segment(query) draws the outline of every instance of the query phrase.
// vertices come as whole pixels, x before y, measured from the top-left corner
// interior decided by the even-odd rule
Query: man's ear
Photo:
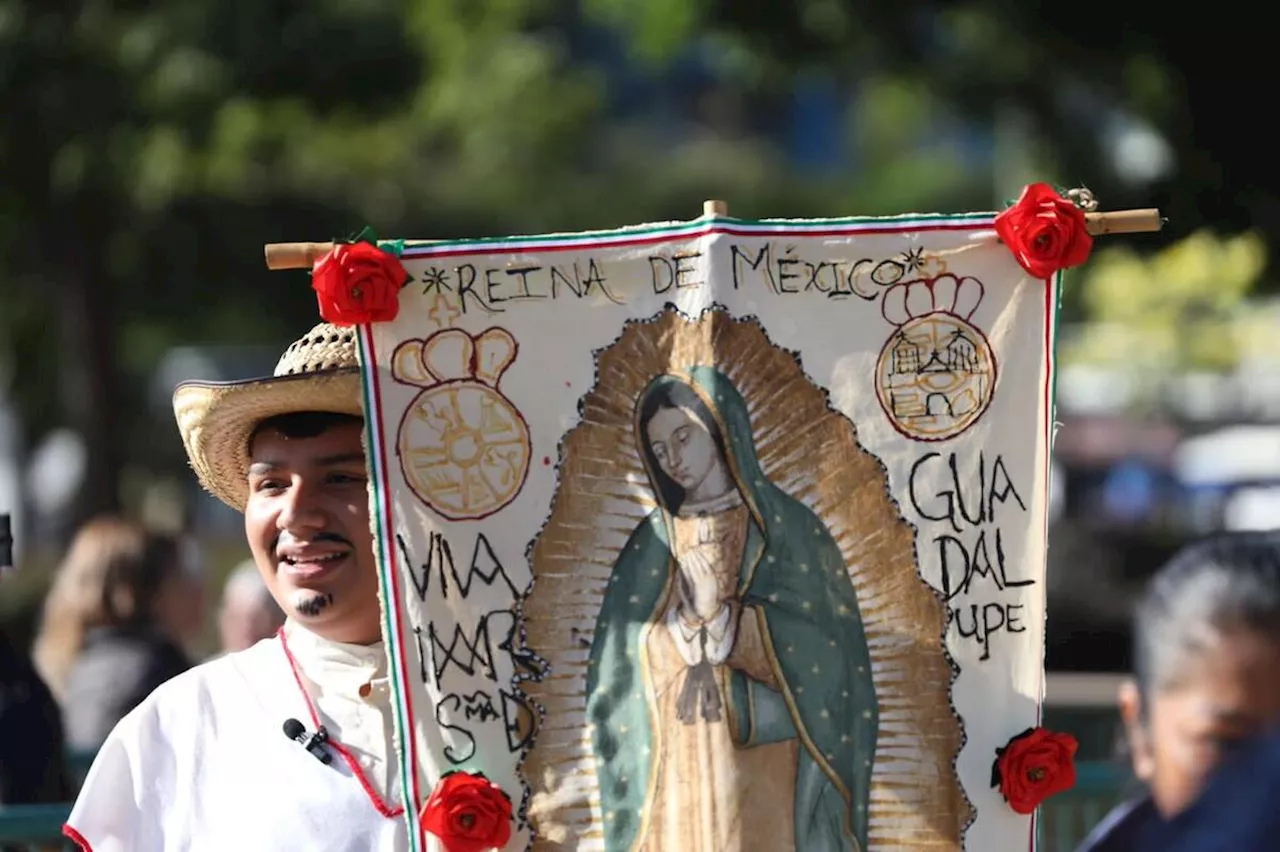
[[[1133,770],[1136,777],[1144,783],[1149,782],[1154,770],[1154,760],[1151,748],[1151,741],[1144,716],[1147,709],[1143,707],[1142,697],[1135,681],[1128,679],[1121,684],[1118,693],[1118,707],[1125,730]]]

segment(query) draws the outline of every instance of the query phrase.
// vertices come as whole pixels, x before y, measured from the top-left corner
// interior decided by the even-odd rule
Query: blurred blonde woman
[[[115,517],[100,517],[80,528],[55,578],[46,601],[41,626],[33,647],[34,664],[62,707],[68,746],[78,749],[97,749],[116,722],[158,686],[191,666],[190,660],[174,639],[190,628],[180,622],[190,610],[184,599],[191,587],[181,574],[181,550],[176,539],[152,533],[135,522]]]

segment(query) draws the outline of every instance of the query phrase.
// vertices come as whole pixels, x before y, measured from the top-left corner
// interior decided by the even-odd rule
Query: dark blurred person
[[[62,708],[67,744],[78,751],[99,748],[114,725],[157,687],[192,665],[177,640],[188,612],[186,599],[190,585],[181,573],[181,550],[175,538],[150,532],[140,524],[121,518],[101,517],[81,527],[57,573],[45,604],[41,625],[34,644],[34,663]]]
[[[1252,740],[1220,766],[1195,802],[1166,822],[1156,821],[1144,834],[1137,852],[1269,852],[1280,848],[1280,733],[1273,729],[1266,734]]]
[[[1280,716],[1280,556],[1280,532],[1241,532],[1215,535],[1182,549],[1151,581],[1137,609],[1134,630],[1134,678],[1122,687],[1120,705],[1134,773],[1146,788],[1144,794],[1114,810],[1079,847],[1078,852],[1126,852],[1145,848],[1147,833],[1181,813],[1193,803],[1216,768]],[[1280,849],[1278,840],[1268,849]],[[1272,803],[1280,811],[1280,798]]]
[[[29,661],[0,629],[0,806],[69,801],[71,791],[63,755],[63,733],[59,708],[52,695]]]

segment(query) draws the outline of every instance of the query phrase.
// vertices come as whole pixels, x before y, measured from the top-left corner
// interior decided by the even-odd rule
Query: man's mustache
[[[316,534],[315,536],[309,539],[309,543],[331,542],[345,545],[354,549],[354,545],[346,538],[336,533],[325,531]],[[277,534],[271,545],[271,549],[273,553],[278,550],[282,534]]]

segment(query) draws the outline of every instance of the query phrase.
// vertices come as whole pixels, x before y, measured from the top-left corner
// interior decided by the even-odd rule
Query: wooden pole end
[[[1116,234],[1155,232],[1161,231],[1164,221],[1156,207],[1139,209],[1104,212],[1093,212],[1085,214],[1087,229],[1092,236]]]
[[[313,243],[280,243],[266,244],[264,250],[265,259],[267,268],[271,270],[298,269],[311,269],[317,261],[333,248],[333,242]]]
[[[728,211],[727,201],[713,199],[703,201],[703,216],[707,217],[728,216]]]

